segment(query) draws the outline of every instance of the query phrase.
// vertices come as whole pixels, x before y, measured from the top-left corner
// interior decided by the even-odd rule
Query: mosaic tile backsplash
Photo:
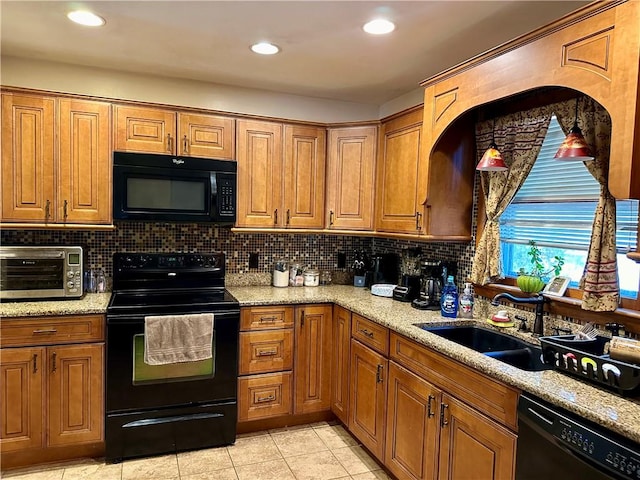
[[[230,229],[200,224],[117,222],[115,230],[97,231],[73,230],[15,230],[3,229],[0,233],[0,242],[4,245],[82,245],[86,251],[86,268],[103,269],[108,276],[113,276],[112,257],[115,252],[222,252],[226,255],[226,274],[239,274],[271,273],[274,261],[281,258],[323,270],[338,270],[338,252],[346,254],[347,266],[352,262],[354,251],[359,250],[370,254],[393,252],[401,254],[403,249],[421,247],[424,255],[435,260],[454,260],[458,262],[458,279],[466,278],[471,264],[470,244],[416,242],[355,236],[342,236],[326,234],[309,234],[233,233]],[[249,269],[249,253],[258,253],[258,269]]]

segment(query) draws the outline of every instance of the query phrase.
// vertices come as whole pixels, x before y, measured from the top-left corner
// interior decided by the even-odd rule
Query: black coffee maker
[[[421,262],[421,272],[420,291],[418,297],[412,301],[412,307],[425,310],[436,310],[440,309],[440,302],[442,290],[448,275],[455,275],[457,270],[455,262],[441,261],[436,261],[424,259]]]

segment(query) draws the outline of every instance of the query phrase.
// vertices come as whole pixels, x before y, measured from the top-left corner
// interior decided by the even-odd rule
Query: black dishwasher
[[[553,479],[574,480],[627,479],[640,480],[640,446],[632,441],[594,423],[528,394],[521,394],[518,410],[518,422],[519,428],[515,480],[548,480]]]

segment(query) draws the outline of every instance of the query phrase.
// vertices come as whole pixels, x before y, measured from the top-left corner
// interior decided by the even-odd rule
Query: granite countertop
[[[530,372],[521,370],[416,327],[415,323],[445,324],[453,322],[483,323],[478,320],[454,320],[441,317],[439,311],[422,311],[414,309],[409,304],[371,295],[368,289],[339,285],[325,287],[276,288],[269,286],[227,286],[228,291],[236,297],[241,306],[320,303],[335,303],[478,370],[504,383],[533,394],[586,418],[601,424],[635,441],[640,443],[640,398],[624,398],[555,371]],[[0,316],[9,317],[105,313],[111,293],[101,294],[88,294],[80,300],[41,302],[13,302],[0,304]],[[523,334],[512,329],[505,329],[511,334],[538,344],[529,334]]]

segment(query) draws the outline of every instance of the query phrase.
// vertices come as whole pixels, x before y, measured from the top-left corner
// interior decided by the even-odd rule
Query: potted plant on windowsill
[[[548,276],[552,271],[556,277],[560,272],[564,263],[564,258],[560,255],[554,256],[553,261],[549,269],[545,269],[540,250],[535,241],[530,240],[527,254],[530,258],[531,267],[528,271],[523,267],[519,269],[518,275],[516,282],[521,291],[528,293],[537,293],[541,291],[545,285],[543,278]]]

